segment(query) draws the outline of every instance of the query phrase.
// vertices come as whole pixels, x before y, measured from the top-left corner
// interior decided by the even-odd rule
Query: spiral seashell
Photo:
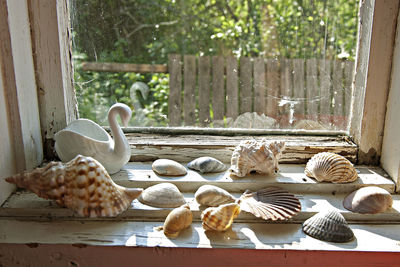
[[[345,198],[343,202],[343,206],[347,209],[354,212],[364,214],[374,214],[378,213],[383,212],[392,206],[393,202],[392,196],[389,192],[382,188],[374,186],[370,186],[368,187],[364,187],[357,190],[351,193]]]
[[[235,202],[235,197],[225,190],[216,186],[210,185],[203,185],[196,191],[195,196],[196,201],[201,205],[210,206],[216,207],[222,204],[225,204]]]
[[[267,142],[264,138],[260,141],[252,140],[242,141],[235,149],[232,155],[231,160],[231,166],[230,170],[231,174],[239,177],[243,177],[248,174],[253,173],[258,173],[267,175],[271,175],[275,173],[279,170],[278,165],[278,161],[281,156],[283,149],[284,151],[285,143],[283,142]]]
[[[351,182],[355,181],[358,177],[357,172],[352,163],[344,157],[334,153],[327,152],[323,152],[315,155],[309,160],[305,168],[305,174],[310,177],[315,179],[319,182],[345,183]]]
[[[269,187],[264,189],[263,189],[256,192],[252,192],[248,190],[241,196],[239,202],[241,210],[251,213],[257,217],[259,217],[265,220],[270,220],[274,221],[279,220],[287,220],[291,218],[297,214],[301,209],[301,205],[299,200],[292,194],[278,187]]]
[[[26,188],[42,198],[55,200],[60,206],[66,207],[76,212],[79,216],[90,217],[110,217],[118,215],[129,207],[132,201],[142,193],[142,188],[125,188],[114,183],[103,166],[99,162],[92,158],[79,155],[65,164],[60,162],[51,162],[43,168],[38,168],[30,172],[25,172],[11,177],[5,178],[7,182],[15,184],[19,187]]]
[[[187,164],[187,167],[191,169],[196,170],[202,173],[215,173],[225,171],[227,168],[225,164],[218,160],[212,157],[201,157],[192,161]]]
[[[144,190],[142,194],[137,199],[142,203],[153,207],[164,208],[175,208],[180,206],[186,203],[186,201],[183,195],[175,185],[171,183],[161,183],[149,187]]]
[[[205,230],[226,231],[232,224],[234,219],[239,215],[240,211],[240,206],[236,203],[229,203],[216,207],[211,207],[204,210],[201,214],[202,225]]]
[[[336,210],[328,210],[320,212],[308,219],[303,223],[302,228],[303,232],[311,236],[320,240],[332,242],[348,242],[354,238],[354,233],[348,225],[344,217]]]
[[[183,205],[183,206],[176,208],[169,213],[164,223],[163,230],[165,235],[170,238],[176,238],[183,229],[187,228],[191,225],[193,218],[193,217],[192,213],[188,204]]]

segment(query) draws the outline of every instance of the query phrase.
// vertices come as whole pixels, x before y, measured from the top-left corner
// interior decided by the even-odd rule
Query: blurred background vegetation
[[[274,58],[303,58],[334,59],[341,58],[354,59],[356,45],[358,4],[357,0],[251,0],[244,1],[228,0],[90,0],[83,1],[71,0],[71,20],[73,35],[73,53],[75,72],[75,83],[80,117],[89,118],[103,125],[107,125],[106,116],[109,107],[116,102],[124,102],[133,108],[134,114],[139,112],[147,118],[143,120],[132,120],[130,125],[167,126],[169,79],[169,74],[150,74],[91,72],[81,70],[81,62],[87,61],[145,64],[168,64],[168,54],[216,55],[226,55]],[[139,106],[131,99],[129,90],[133,83],[140,81],[146,83],[151,90],[147,98],[138,93]]]

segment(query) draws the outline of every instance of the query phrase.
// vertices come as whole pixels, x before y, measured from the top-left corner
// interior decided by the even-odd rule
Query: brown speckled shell
[[[364,187],[357,190],[348,195],[343,201],[343,206],[347,209],[354,212],[364,214],[374,214],[378,213],[383,212],[393,205],[393,201],[392,197],[389,192],[382,188],[374,186],[370,186],[368,187]]]
[[[356,170],[351,162],[342,156],[334,153],[327,152],[323,152],[315,155],[309,160],[305,168],[304,173],[308,176],[315,179],[319,182],[345,183],[352,182],[359,178]]]
[[[192,213],[188,204],[183,205],[183,206],[176,208],[169,213],[164,223],[163,230],[165,235],[170,238],[174,238],[178,236],[180,232],[181,231],[191,225],[193,218],[193,217]]]
[[[68,208],[76,212],[79,216],[90,217],[110,217],[115,216],[126,210],[130,206],[131,202],[141,194],[142,188],[125,188],[114,183],[103,166],[99,162],[92,158],[79,155],[65,164],[60,162],[51,162],[43,168],[38,168],[30,172],[25,172],[11,177],[5,178],[7,182],[13,183],[20,187],[28,189],[42,198],[55,200],[57,204]]]
[[[234,219],[239,215],[240,211],[240,206],[236,203],[229,203],[216,207],[211,207],[204,210],[201,215],[202,225],[205,230],[226,231],[232,224]]]

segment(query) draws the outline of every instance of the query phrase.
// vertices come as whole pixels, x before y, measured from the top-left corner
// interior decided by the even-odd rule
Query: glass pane
[[[237,128],[346,130],[349,118],[351,91],[357,36],[357,26],[358,0],[259,0],[249,1],[223,0],[144,0],[82,1],[72,0],[73,55],[75,70],[75,85],[78,99],[80,116],[91,119],[103,125],[107,125],[106,115],[109,108],[114,102],[124,102],[132,108],[133,115],[130,126],[183,126]]]

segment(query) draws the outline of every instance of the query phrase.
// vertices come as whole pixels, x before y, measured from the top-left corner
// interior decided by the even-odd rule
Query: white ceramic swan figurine
[[[92,157],[101,163],[110,174],[116,173],[129,161],[131,154],[129,143],[118,123],[116,116],[119,115],[124,126],[127,126],[132,114],[131,110],[127,105],[120,103],[115,103],[109,110],[108,115],[108,119],[110,127],[114,140],[111,137],[103,128],[91,120],[85,119],[79,119],[72,122],[64,129],[58,132],[55,136],[55,149],[58,155],[63,162],[68,162],[79,154]]]

